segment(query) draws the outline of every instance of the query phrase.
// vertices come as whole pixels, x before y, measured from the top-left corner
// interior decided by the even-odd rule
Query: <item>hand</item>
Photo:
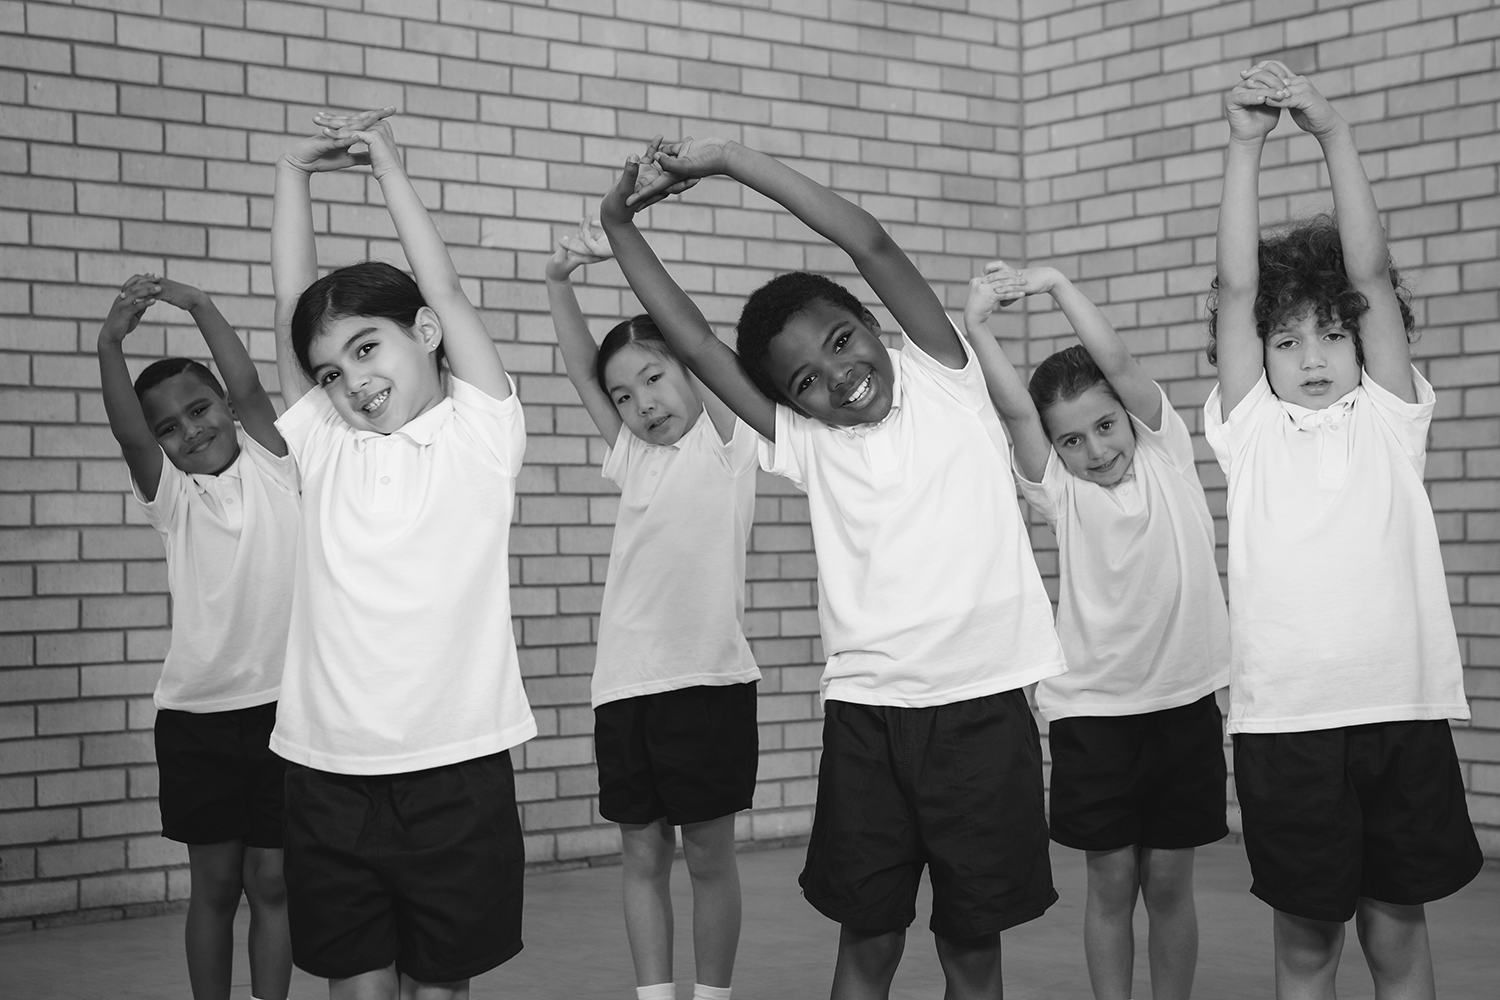
[[[164,278],[156,278],[157,293],[156,298],[189,312],[201,305],[208,298],[202,291],[190,285]]]
[[[101,329],[100,341],[118,344],[136,328],[144,311],[156,301],[161,289],[158,277],[149,274],[141,275],[131,276],[122,286],[120,292],[114,301]]]
[[[1282,64],[1272,61],[1264,61],[1240,72],[1243,81],[1226,96],[1225,108],[1232,139],[1244,142],[1262,140],[1275,128],[1280,118],[1280,106],[1272,102],[1290,95],[1285,80],[1288,73]]]
[[[357,117],[349,124],[335,128],[325,125],[325,132],[332,132],[331,137],[339,140],[348,139],[365,144],[367,148],[366,154],[374,176],[378,180],[393,172],[400,173],[404,170],[390,124],[381,113],[371,112]],[[369,116],[376,114],[382,115],[371,120]]]
[[[347,115],[342,115],[331,112],[320,112],[314,115],[314,122],[328,132],[336,132],[341,129],[349,127],[357,129],[365,129],[393,115],[397,109],[393,106],[388,106],[380,109],[374,109]]]
[[[643,160],[649,160],[658,176],[648,176],[645,184],[631,196],[628,203],[634,206],[639,202],[651,204],[669,195],[692,187],[701,177],[727,173],[730,140],[719,138],[696,139],[686,138],[673,142],[665,142],[658,136],[651,143]]]
[[[605,226],[630,222],[636,213],[646,207],[650,203],[632,201],[636,193],[641,167],[641,157],[632,154],[626,160],[621,175],[601,201],[600,210],[600,218]],[[663,192],[656,200],[666,196]]]
[[[545,278],[550,281],[566,281],[574,270],[581,266],[598,263],[614,256],[607,237],[601,232],[595,232],[586,214],[576,234],[570,234],[559,241],[556,249],[548,261],[545,270]]]
[[[368,151],[353,151],[349,148],[358,140],[352,136],[336,137],[325,132],[297,141],[284,153],[281,162],[308,174],[343,169],[358,165],[369,165],[370,159]]]
[[[1342,118],[1327,99],[1310,82],[1306,76],[1293,74],[1280,63],[1272,62],[1267,66],[1283,73],[1284,96],[1267,100],[1266,104],[1288,110],[1298,128],[1319,138],[1325,137],[1338,129],[1344,123]]]
[[[994,283],[1001,295],[1001,306],[1009,305],[1024,296],[1051,293],[1061,276],[1055,268],[1043,267],[1016,269],[1001,260],[986,263],[982,277]]]

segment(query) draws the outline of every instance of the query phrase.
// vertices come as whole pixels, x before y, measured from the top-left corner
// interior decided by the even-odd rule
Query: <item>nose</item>
[[[1305,371],[1323,367],[1326,363],[1326,357],[1322,345],[1317,338],[1312,338],[1307,343],[1304,349],[1302,359],[1302,367]]]
[[[1096,460],[1102,457],[1107,449],[1102,441],[1096,435],[1089,435],[1086,439],[1086,444],[1088,453],[1091,460]]]
[[[346,386],[346,392],[350,395],[356,395],[369,383],[369,377],[367,374],[357,371],[349,371],[344,373],[342,377]]]
[[[828,379],[831,389],[840,392],[852,384],[854,377],[854,366],[850,364],[841,371],[836,370],[829,373]]]

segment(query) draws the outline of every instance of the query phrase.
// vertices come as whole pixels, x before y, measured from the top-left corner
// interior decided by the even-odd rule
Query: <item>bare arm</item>
[[[618,182],[601,204],[601,220],[619,264],[631,288],[658,325],[674,354],[731,410],[765,438],[774,439],[776,405],[759,390],[742,368],[733,350],[718,339],[694,303],[673,280],[635,224],[634,213],[651,201],[641,201],[627,206],[627,198],[634,192],[640,163],[632,156]]]
[[[277,413],[260,381],[259,374],[244,345],[208,295],[200,290],[169,279],[159,279],[160,299],[189,312],[203,335],[222,376],[236,416],[248,434],[274,455],[286,456],[288,449],[275,424]]]
[[[805,224],[846,251],[910,340],[947,367],[957,369],[966,365],[967,356],[937,296],[915,266],[872,215],[823,186],[773,158],[731,141],[687,139],[663,146],[657,160],[669,178],[694,177],[723,172],[782,205]]]
[[[112,432],[120,446],[130,472],[142,495],[148,502],[154,500],[160,479],[164,457],[137,398],[122,349],[123,340],[137,325],[144,310],[155,301],[159,286],[153,275],[135,275],[123,285],[101,329],[98,340],[98,354],[103,402]]]
[[[1330,177],[1346,272],[1354,288],[1363,295],[1369,307],[1360,322],[1360,340],[1368,375],[1408,404],[1417,401],[1411,373],[1410,347],[1396,294],[1390,280],[1389,246],[1374,197],[1348,125],[1304,76],[1292,74],[1281,63],[1271,63],[1268,68],[1283,73],[1287,97],[1267,102],[1289,110],[1297,126],[1317,138],[1323,151]]]
[[[511,396],[510,382],[496,348],[479,315],[465,293],[447,248],[404,170],[388,122],[382,119],[365,129],[348,127],[340,133],[352,135],[368,145],[373,173],[379,183],[402,246],[424,300],[439,318],[447,360],[454,375],[500,401]]]
[[[1040,416],[1024,382],[995,339],[987,321],[1003,302],[998,280],[988,274],[972,279],[964,316],[966,332],[985,378],[991,401],[1006,427],[1014,448],[1018,470],[1027,481],[1040,482],[1052,449]]]
[[[565,244],[560,244],[546,265],[545,276],[552,321],[568,377],[600,433],[612,447],[618,437],[623,423],[615,406],[595,376],[597,349],[572,287],[570,275],[578,266],[604,259],[600,256],[580,253]]]

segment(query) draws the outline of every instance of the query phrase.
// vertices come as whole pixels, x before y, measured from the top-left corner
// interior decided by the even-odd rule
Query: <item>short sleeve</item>
[[[1371,378],[1367,372],[1362,372],[1362,386],[1373,410],[1381,420],[1396,436],[1406,454],[1419,463],[1419,471],[1425,463],[1428,433],[1435,406],[1435,393],[1429,382],[1413,366],[1412,377],[1417,399],[1416,403],[1407,403]]]
[[[975,410],[991,406],[986,382],[976,356],[964,335],[954,323],[954,330],[965,353],[966,361],[964,367],[956,369],[946,366],[931,356],[909,337],[904,338],[898,363],[903,365],[903,376],[926,377],[964,405]]]
[[[1024,498],[1054,529],[1057,522],[1068,501],[1068,493],[1072,485],[1072,476],[1054,449],[1050,451],[1039,483],[1026,479],[1019,470],[1019,464],[1012,462],[1016,481]]]
[[[296,461],[290,447],[286,456],[276,456],[246,433],[242,438],[242,448],[248,460],[252,462],[274,482],[295,497],[300,493],[300,484]]]
[[[1196,468],[1191,435],[1184,420],[1171,404],[1164,390],[1158,385],[1162,407],[1161,427],[1154,431],[1132,413],[1130,417],[1139,445],[1153,449],[1162,455],[1176,468],[1190,470]]]
[[[178,505],[189,484],[188,476],[174,465],[163,451],[160,472],[154,498],[147,502],[132,475],[131,486],[133,496],[141,506],[147,523],[158,530],[165,532],[171,525]]]
[[[451,377],[450,396],[457,419],[473,433],[478,442],[496,459],[503,471],[512,476],[517,475],[523,460],[526,443],[524,416],[513,379],[507,374],[512,390],[507,399],[499,400],[457,377]]]
[[[602,477],[612,481],[623,489],[634,451],[632,444],[636,439],[632,431],[622,422],[616,440],[608,449],[601,470]]]
[[[805,459],[810,445],[811,420],[797,413],[785,405],[778,403],[776,407],[774,439],[769,441],[759,437],[757,442],[760,465],[767,472],[787,479],[804,492],[807,488],[805,480]]]
[[[1267,376],[1263,372],[1257,383],[1226,418],[1222,415],[1221,388],[1216,384],[1204,405],[1206,439],[1214,451],[1221,467],[1227,474],[1233,460],[1239,456],[1247,442],[1252,439],[1255,428],[1267,413],[1284,414],[1271,390]]]
[[[319,450],[319,443],[325,443],[332,432],[348,426],[338,414],[322,388],[314,387],[303,394],[277,419],[276,426],[288,446],[289,453],[299,468],[306,468],[312,451]]]

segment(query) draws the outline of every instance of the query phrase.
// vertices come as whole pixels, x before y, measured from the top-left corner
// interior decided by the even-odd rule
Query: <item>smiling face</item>
[[[1325,409],[1360,384],[1360,370],[1354,338],[1340,325],[1336,315],[1328,323],[1320,324],[1316,312],[1309,310],[1266,334],[1264,358],[1268,381],[1275,394],[1283,400],[1311,409]]]
[[[410,332],[386,317],[344,316],[328,321],[307,348],[314,379],[343,419],[355,428],[389,434],[443,400],[444,392],[434,354],[442,336],[435,312],[423,306]]]
[[[1130,470],[1136,447],[1135,433],[1124,406],[1103,384],[1095,384],[1076,397],[1052,402],[1043,415],[1044,423],[1054,448],[1068,469],[1077,477],[1107,487],[1117,485]]]
[[[165,379],[144,392],[140,400],[146,420],[167,457],[178,468],[188,473],[217,475],[233,463],[239,452],[234,416],[227,401],[192,372],[183,372]]]
[[[640,439],[656,445],[673,445],[695,424],[703,409],[703,405],[682,365],[661,351],[637,341],[623,346],[608,359],[604,370],[605,388],[626,426]]]
[[[791,401],[807,415],[831,425],[846,426],[880,422],[889,412],[892,404],[894,372],[889,354],[878,335],[879,329],[868,313],[857,317],[845,309],[815,298],[800,312],[792,316],[768,344],[768,373]]]

